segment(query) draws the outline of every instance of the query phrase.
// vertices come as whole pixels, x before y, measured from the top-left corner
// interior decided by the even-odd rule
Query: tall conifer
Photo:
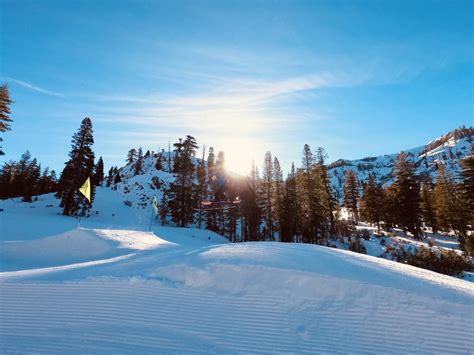
[[[92,122],[90,118],[84,118],[78,131],[73,135],[72,142],[72,149],[69,154],[70,159],[65,163],[66,165],[61,175],[58,185],[58,191],[57,195],[61,200],[60,207],[63,207],[63,215],[73,215],[78,213],[84,215],[91,205],[80,193],[79,189],[86,180],[93,175],[94,167],[94,153],[91,148],[94,142],[93,135]],[[92,185],[92,192],[94,190]]]

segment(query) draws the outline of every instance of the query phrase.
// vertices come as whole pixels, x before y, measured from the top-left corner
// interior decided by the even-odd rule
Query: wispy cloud
[[[52,91],[46,89],[32,84],[28,82],[12,78],[4,78],[7,82],[11,82],[20,86],[46,95],[58,97],[65,97],[65,95],[64,94]]]
[[[173,96],[155,94],[143,96],[103,95],[94,97],[99,103],[96,108],[96,119],[103,122],[127,123],[147,127],[165,127],[169,130],[182,130],[186,129],[192,132],[213,132],[223,134],[239,133],[247,135],[254,134],[262,129],[275,129],[289,123],[293,115],[287,114],[290,109],[283,104],[306,92],[338,84],[333,80],[340,80],[332,75],[310,75],[270,81],[250,79],[223,79],[221,84],[207,91]]]

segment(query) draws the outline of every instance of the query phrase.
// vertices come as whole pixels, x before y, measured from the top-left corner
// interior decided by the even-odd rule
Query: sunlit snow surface
[[[71,353],[173,353],[177,352],[216,353],[329,353],[469,353],[474,350],[470,334],[474,333],[474,287],[472,283],[386,260],[335,249],[311,245],[272,243],[230,244],[223,238],[209,231],[152,226],[152,232],[148,233],[149,211],[135,211],[123,205],[115,192],[100,189],[98,193],[103,205],[97,215],[77,226],[78,220],[59,215],[51,196],[43,196],[35,204],[3,201],[1,215],[0,332],[0,352]]]

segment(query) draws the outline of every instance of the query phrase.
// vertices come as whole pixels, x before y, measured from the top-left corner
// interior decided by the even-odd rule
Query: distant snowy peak
[[[414,163],[416,168],[416,173],[423,178],[429,176],[435,180],[436,174],[439,164],[443,163],[448,170],[458,179],[461,171],[461,161],[466,157],[470,155],[472,145],[474,141],[474,128],[467,128],[464,127],[454,130],[422,146],[404,151]],[[369,174],[373,174],[378,182],[384,185],[391,185],[394,180],[394,166],[397,154],[390,154],[376,157],[368,157],[356,160],[348,160],[340,159],[329,165],[329,171],[332,177],[332,184],[337,196],[339,200],[343,200],[343,188],[346,174],[348,170],[354,171],[362,184],[367,181]]]

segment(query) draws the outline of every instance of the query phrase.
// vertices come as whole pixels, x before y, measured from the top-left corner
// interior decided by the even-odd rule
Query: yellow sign
[[[90,177],[88,177],[86,181],[84,183],[80,188],[79,190],[86,198],[90,203],[91,201],[91,188]]]

